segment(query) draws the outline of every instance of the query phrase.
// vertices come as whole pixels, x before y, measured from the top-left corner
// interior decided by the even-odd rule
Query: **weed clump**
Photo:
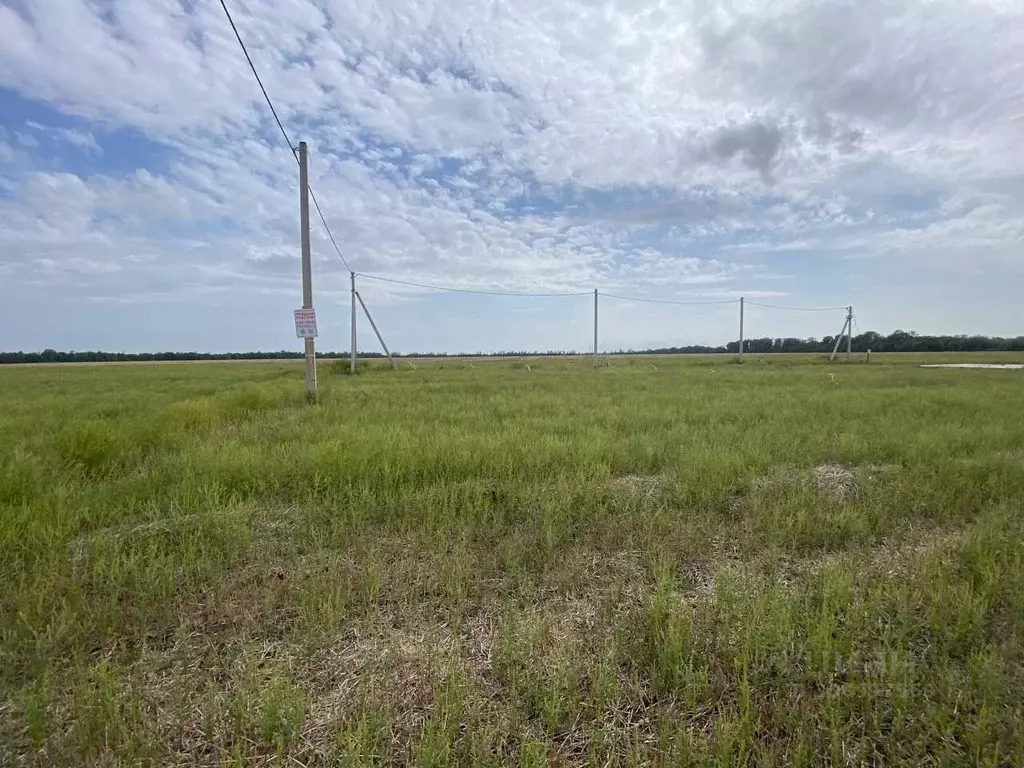
[[[830,464],[824,464],[814,468],[813,475],[815,488],[818,493],[835,501],[843,502],[856,500],[859,495],[857,481],[853,472],[840,465]]]

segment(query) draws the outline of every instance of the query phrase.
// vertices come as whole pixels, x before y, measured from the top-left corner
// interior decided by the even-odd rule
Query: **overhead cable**
[[[782,310],[795,311],[830,311],[839,311],[846,310],[846,307],[814,307],[816,308],[803,307],[783,306],[757,302],[746,298],[745,303],[749,305]]]
[[[562,292],[540,293],[493,291],[457,288],[425,284],[360,273],[361,277],[426,289],[471,294],[501,296],[554,297],[590,295],[591,292]],[[278,127],[294,159],[298,162],[297,149],[292,143],[262,81],[224,0],[219,0],[222,8]],[[607,298],[646,303],[681,305],[719,305],[736,303],[736,300],[689,301],[642,298],[600,293]],[[338,256],[349,271],[353,271],[337,242],[328,224],[313,190],[310,186],[309,193],[321,221]],[[781,306],[746,300],[748,305],[784,310],[801,311],[839,311],[846,307],[813,308]]]
[[[292,143],[264,86],[245,45],[226,5],[225,0],[219,0],[244,55],[286,143],[297,163],[299,162],[296,148]],[[335,250],[347,269],[351,272],[352,270],[336,241],[323,213],[312,188],[307,185],[308,191],[324,227]]]
[[[294,156],[297,148],[292,144],[271,100],[264,86],[237,28],[225,3],[225,0],[220,0],[220,3],[225,13],[237,40],[243,52],[251,70],[258,84],[278,126],[289,148]]]
[[[319,204],[312,188],[307,185],[310,197],[313,202],[320,219],[325,229],[336,252],[349,272],[354,272],[340,249],[322,212]]]
[[[599,295],[609,298],[629,301],[649,303],[679,305],[716,305],[733,304],[738,303],[738,299],[722,300],[669,300],[633,297],[610,294],[599,292]]]
[[[419,283],[363,273],[356,273],[357,276],[389,283],[425,289],[469,294],[499,296],[544,297],[556,297],[587,296],[592,295],[592,291],[580,292],[548,292],[544,293],[530,292],[497,291],[459,288]]]

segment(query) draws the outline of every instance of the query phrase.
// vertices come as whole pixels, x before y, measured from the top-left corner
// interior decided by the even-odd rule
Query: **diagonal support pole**
[[[397,366],[388,349],[366,305],[358,291],[355,291],[354,294],[363,310],[387,357],[389,365],[392,369],[396,369]]]
[[[834,360],[840,345],[847,331],[850,324],[849,314],[844,321],[843,328],[837,338],[829,359],[830,362]]]

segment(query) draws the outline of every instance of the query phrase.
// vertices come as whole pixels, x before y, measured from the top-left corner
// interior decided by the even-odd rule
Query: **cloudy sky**
[[[723,301],[745,296],[761,303],[807,307],[854,305],[859,329],[1024,334],[1024,4],[1016,0],[774,0],[770,2],[521,0],[227,0],[231,11],[292,141],[309,142],[311,182],[339,245],[356,271],[408,281],[493,291],[606,293],[665,300]],[[296,167],[216,0],[0,0],[0,349],[205,350],[298,349],[290,312],[301,303]],[[592,297],[493,297],[425,291],[359,277],[360,289],[391,345],[400,350],[585,349],[591,341]],[[602,348],[725,341],[736,336],[736,304],[664,305],[601,298]],[[322,349],[348,348],[348,274],[313,213],[314,286]],[[843,313],[747,309],[748,336],[836,334]],[[374,348],[372,334],[360,327],[360,345]]]

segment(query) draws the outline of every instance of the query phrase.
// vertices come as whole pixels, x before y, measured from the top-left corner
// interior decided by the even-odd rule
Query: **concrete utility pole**
[[[743,363],[744,329],[744,297],[740,297],[740,311],[739,334],[738,362]]]
[[[598,291],[595,287],[594,292],[594,331],[593,354],[593,365],[596,369],[598,362]]]
[[[300,142],[298,146],[300,199],[300,226],[303,309],[313,309],[311,274],[311,257],[307,154],[307,142]],[[306,336],[304,340],[305,364],[305,382],[307,397],[315,400],[317,388],[316,362],[314,338]]]
[[[350,370],[351,374],[356,374],[357,358],[357,321],[356,302],[355,271],[350,272],[351,286],[351,339]]]
[[[853,312],[852,305],[847,307],[847,342],[846,346],[847,362],[851,362],[852,346],[852,331],[853,327],[852,323],[853,319]]]

